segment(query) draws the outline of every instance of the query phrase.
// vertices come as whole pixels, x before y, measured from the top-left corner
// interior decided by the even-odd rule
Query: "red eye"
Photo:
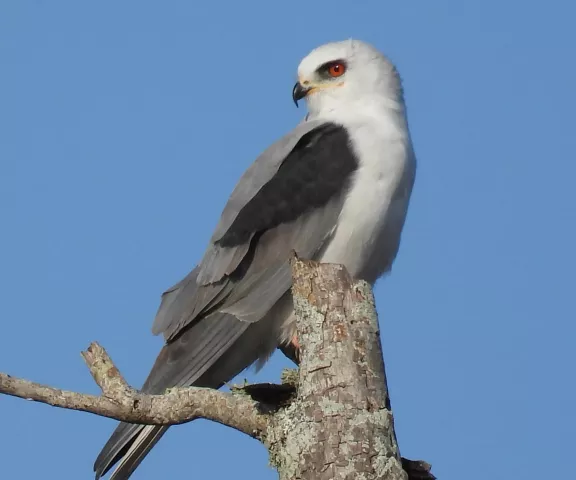
[[[345,65],[342,63],[334,63],[328,67],[328,74],[332,77],[339,77],[345,73],[346,69]]]

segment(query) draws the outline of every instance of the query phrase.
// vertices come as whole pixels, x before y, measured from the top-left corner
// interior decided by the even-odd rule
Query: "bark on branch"
[[[286,409],[276,414],[266,438],[273,463],[277,466],[281,480],[345,480],[361,478],[365,480],[405,480],[409,477],[403,467],[397,444],[389,401],[381,349],[378,324],[372,291],[366,282],[354,282],[342,265],[323,265],[313,262],[293,260],[293,294],[300,346],[299,389],[297,399]]]
[[[48,404],[57,407],[83,411],[131,423],[165,425],[181,424],[200,417],[230,426],[255,438],[259,439],[267,424],[267,416],[259,411],[257,402],[248,396],[197,387],[171,389],[163,395],[149,395],[140,393],[128,385],[104,349],[97,343],[92,343],[82,355],[94,379],[103,392],[101,396],[88,395],[59,389],[24,380],[0,372],[0,393]]]
[[[253,385],[235,389],[230,393],[196,387],[171,389],[163,395],[148,395],[139,392],[128,385],[103,348],[95,342],[82,354],[94,379],[103,392],[101,396],[88,395],[57,389],[0,373],[0,393],[49,404],[58,407],[83,411],[132,423],[166,425],[180,424],[201,417],[227,425],[262,441],[269,448],[271,462],[278,470],[280,480],[434,480],[426,462],[408,460],[400,457],[388,393],[380,343],[378,322],[372,292],[368,284],[354,281],[342,266],[303,261],[295,257],[292,262],[294,303],[300,345],[298,374],[281,385]]]

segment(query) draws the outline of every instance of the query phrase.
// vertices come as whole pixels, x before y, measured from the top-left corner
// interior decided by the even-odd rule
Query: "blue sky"
[[[396,425],[403,456],[428,460],[441,480],[559,479],[574,455],[576,421],[574,280],[576,143],[575,3],[555,1],[314,2],[91,2],[23,0],[0,3],[0,295],[2,307],[0,371],[69,389],[98,393],[78,353],[93,340],[101,341],[131,383],[141,385],[162,342],[149,332],[161,292],[185,275],[202,254],[225,201],[241,173],[265,147],[294,126],[305,112],[293,106],[290,96],[299,59],[321,42],[356,37],[374,43],[396,62],[403,76],[419,171],[401,250],[391,276],[377,285],[376,294]],[[90,479],[93,459],[115,425],[113,421],[0,396],[2,471],[6,478]],[[133,476],[134,480],[203,478],[275,480],[262,445],[224,427],[200,421],[172,429]],[[276,355],[257,379],[274,381],[287,361]]]

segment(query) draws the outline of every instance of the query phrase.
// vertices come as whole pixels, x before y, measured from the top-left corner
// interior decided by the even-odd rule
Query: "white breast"
[[[359,161],[359,167],[355,174],[343,206],[336,229],[330,242],[321,258],[322,262],[344,264],[352,276],[364,279],[372,283],[383,273],[389,269],[397,252],[413,180],[413,156],[409,135],[405,129],[399,128],[390,116],[380,116],[360,119],[346,124],[355,153]]]

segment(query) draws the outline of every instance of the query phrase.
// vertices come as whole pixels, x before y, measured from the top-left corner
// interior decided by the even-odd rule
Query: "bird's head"
[[[296,103],[302,98],[306,99],[311,114],[344,108],[350,109],[363,104],[368,105],[375,102],[380,102],[385,105],[401,108],[403,101],[400,78],[394,65],[374,47],[364,42],[356,40],[347,40],[323,45],[310,52],[301,62],[298,68],[298,80],[293,90],[293,98]]]

